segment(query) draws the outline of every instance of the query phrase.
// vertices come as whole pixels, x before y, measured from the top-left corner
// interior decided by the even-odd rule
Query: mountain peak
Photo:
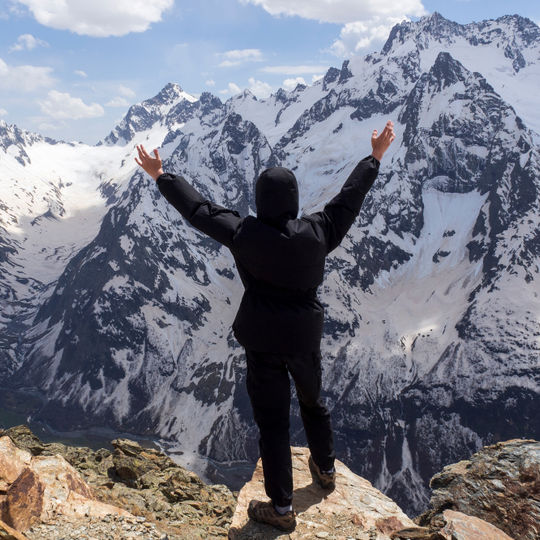
[[[437,56],[432,68],[430,69],[430,73],[443,83],[443,88],[464,79],[466,75],[466,71],[463,65],[446,51],[442,51]]]
[[[424,16],[425,17],[421,18],[427,21],[437,22],[441,22],[445,21],[448,22],[452,22],[448,19],[441,15],[438,11],[434,11],[432,14]]]
[[[516,37],[520,47],[527,47],[534,43],[540,41],[540,29],[532,20],[516,15],[506,15],[502,17],[469,23],[464,25],[445,18],[438,11],[413,22],[405,20],[393,27],[382,49],[382,54],[386,55],[403,45],[412,42],[420,49],[428,49],[435,41],[445,45],[450,45],[458,39],[464,39],[474,46],[481,45],[497,44],[497,47],[505,47],[516,48]]]
[[[165,95],[169,95],[174,94],[178,96],[182,94],[183,90],[181,86],[177,83],[169,82],[163,88],[158,95],[161,94]]]
[[[143,102],[143,105],[170,105],[177,101],[181,98],[187,99],[190,101],[197,101],[194,97],[184,91],[180,85],[176,83],[168,82],[162,89],[159,93],[152,98]]]
[[[99,145],[104,142],[107,144],[125,143],[131,141],[135,133],[152,128],[158,122],[163,122],[172,109],[177,110],[179,106],[188,105],[191,103],[198,101],[198,99],[184,91],[180,85],[176,83],[169,82],[155,96],[140,103],[131,106],[122,120]]]

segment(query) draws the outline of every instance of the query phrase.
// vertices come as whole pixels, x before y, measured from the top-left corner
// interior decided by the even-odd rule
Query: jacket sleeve
[[[356,219],[366,195],[378,174],[380,162],[374,157],[370,155],[360,161],[349,176],[338,194],[327,203],[322,211],[311,214],[305,217],[316,222],[323,229],[327,246],[327,253],[329,253],[339,245]]]
[[[230,248],[234,234],[242,219],[237,211],[225,208],[205,198],[181,176],[165,173],[158,177],[156,182],[161,193],[178,211],[189,223],[202,232],[213,238],[222,244]]]

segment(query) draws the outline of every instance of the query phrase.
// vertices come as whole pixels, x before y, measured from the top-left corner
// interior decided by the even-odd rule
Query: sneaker
[[[262,502],[254,499],[250,501],[247,512],[250,518],[256,521],[269,524],[285,532],[292,532],[296,526],[296,513],[294,510],[288,511],[283,515],[276,511],[272,502]]]
[[[308,461],[308,463],[310,470],[317,480],[320,485],[325,489],[334,489],[335,487],[336,472],[328,473],[323,473],[313,460],[310,454]]]

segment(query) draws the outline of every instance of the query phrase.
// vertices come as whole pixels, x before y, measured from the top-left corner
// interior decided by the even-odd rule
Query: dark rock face
[[[530,130],[484,74],[468,70],[452,48],[456,41],[497,49],[510,44],[506,58],[518,78],[540,39],[528,20],[512,17],[461,26],[436,15],[394,27],[382,52],[329,69],[323,80],[308,88],[278,92],[265,101],[246,93],[224,103],[207,92],[194,101],[171,83],[153,98],[133,107],[102,145],[134,143],[154,130],[163,130],[164,167],[184,176],[209,198],[244,215],[254,212],[253,183],[262,169],[281,164],[298,172],[305,211],[315,211],[331,198],[361,156],[361,131],[367,137],[381,116],[394,119],[399,136],[345,241],[327,260],[326,280],[319,292],[326,309],[322,394],[331,408],[338,455],[351,468],[393,498],[411,515],[424,510],[429,498],[429,480],[435,471],[503,438],[540,437],[538,417],[538,290],[540,249],[537,210],[540,205],[540,153]],[[47,398],[36,417],[63,431],[101,425],[139,434],[151,434],[212,461],[206,473],[224,479],[224,461],[236,471],[258,459],[258,437],[245,388],[245,358],[230,329],[242,289],[229,252],[185,223],[138,171],[125,181],[113,178],[99,186],[109,203],[97,235],[71,257],[58,279],[35,290],[48,290],[36,303],[17,304],[0,334],[1,382],[38,388]],[[0,264],[10,264],[19,247],[6,230],[0,237]],[[297,401],[292,399],[291,443],[305,446]],[[130,458],[121,458],[118,465],[125,482],[135,485],[147,472],[134,473]],[[13,298],[13,285],[0,288],[2,298]],[[425,56],[433,45],[446,47],[439,55]],[[55,214],[36,217],[44,224]],[[31,160],[31,145],[23,147]]]
[[[438,515],[446,509],[453,509],[469,515],[478,517],[494,525],[517,540],[533,540],[540,536],[540,516],[537,502],[540,494],[540,442],[526,439],[514,439],[494,444],[483,448],[469,459],[448,465],[431,479],[430,486],[433,491],[430,501],[430,509],[417,518],[418,523],[426,525],[436,520]]]

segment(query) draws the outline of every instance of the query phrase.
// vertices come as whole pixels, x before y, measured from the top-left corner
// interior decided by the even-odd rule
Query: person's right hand
[[[135,160],[139,166],[141,166],[155,181],[164,172],[162,168],[162,162],[157,149],[154,149],[154,156],[156,157],[151,157],[147,152],[142,144],[136,146],[139,155],[139,159],[135,158]]]
[[[393,123],[390,119],[386,124],[385,128],[379,136],[377,130],[373,130],[371,141],[373,151],[371,155],[379,161],[381,161],[384,154],[392,142],[395,138],[395,134],[393,130]]]

